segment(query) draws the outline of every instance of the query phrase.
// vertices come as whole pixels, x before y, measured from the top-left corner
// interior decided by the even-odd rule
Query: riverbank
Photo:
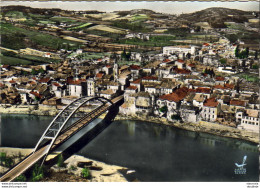
[[[128,116],[128,117],[118,114],[115,119],[116,120],[136,120],[149,122],[154,123],[163,124],[168,126],[172,126],[178,128],[190,131],[198,132],[207,133],[219,136],[238,139],[244,140],[258,144],[259,144],[259,133],[252,132],[245,130],[243,130],[228,126],[215,123],[208,122],[202,121],[196,124],[194,123],[181,123],[177,121],[175,122],[170,122],[165,118],[161,118],[149,116],[141,117],[143,116]]]
[[[170,122],[163,118],[148,116],[125,116],[118,114],[114,120],[137,120],[156,123],[162,124],[179,128],[191,131],[207,133],[216,135],[224,137],[240,139],[248,141],[259,144],[259,133],[257,133],[239,129],[225,125],[214,123],[202,121],[196,124],[194,123],[188,123]],[[62,106],[39,105],[25,105],[11,106],[7,107],[4,105],[0,105],[0,112],[4,114],[20,114],[35,115],[54,116],[58,114],[59,110],[61,110]],[[99,117],[104,119],[105,115],[104,114]]]
[[[52,168],[51,166],[51,170],[48,174],[42,181],[50,181],[48,182],[57,181],[64,181],[75,182],[79,181],[98,182],[127,182],[126,178],[118,171],[127,170],[127,168],[122,167],[114,165],[105,164],[105,163],[87,158],[82,156],[76,155],[72,155],[71,157],[64,161],[67,167],[59,168],[55,164]],[[6,156],[14,159],[15,163],[17,163],[23,158],[32,152],[32,149],[11,148],[3,147],[0,148],[0,152],[6,153]],[[79,163],[84,164],[91,164],[88,166],[92,178],[85,179],[81,177],[81,173],[83,166]],[[8,168],[1,166],[0,171],[1,174],[8,170]]]

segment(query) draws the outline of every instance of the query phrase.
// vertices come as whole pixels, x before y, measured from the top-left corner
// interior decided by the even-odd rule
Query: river
[[[77,154],[96,160],[111,164],[127,167],[136,171],[134,175],[138,180],[147,182],[154,181],[163,182],[167,181],[172,182],[190,182],[203,181],[207,182],[230,181],[259,181],[259,154],[256,144],[240,140],[216,136],[204,133],[199,133],[182,130],[172,127],[158,124],[139,121],[124,120],[122,121],[115,121],[87,145],[83,144],[81,149],[77,153]],[[26,115],[1,115],[1,136],[0,143],[1,147],[10,147],[33,148],[53,117]],[[236,174],[234,170],[238,170],[235,163],[241,164],[245,155],[247,156],[245,168],[245,174],[240,173]]]

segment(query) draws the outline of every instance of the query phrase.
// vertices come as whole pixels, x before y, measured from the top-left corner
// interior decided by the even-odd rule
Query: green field
[[[252,82],[259,83],[259,77],[256,75],[248,73],[240,73],[235,76],[239,76],[239,77],[244,79],[249,82]]]
[[[55,59],[44,57],[37,56],[27,55],[19,55],[18,57],[32,61],[40,62],[45,63],[55,62],[59,62],[61,60]]]
[[[122,38],[126,35],[123,34],[115,33],[113,33],[108,32],[99,30],[92,29],[94,30],[89,30],[85,29],[84,32],[88,34],[98,35],[99,36],[108,37],[113,39],[117,39]]]
[[[119,28],[126,29],[130,30],[134,32],[140,32],[145,33],[153,31],[151,30],[153,29],[149,28],[149,25],[144,23],[141,21],[137,21],[131,22],[125,19],[121,20],[116,20],[112,22],[112,26]]]
[[[135,14],[137,15],[133,15],[131,19],[131,21],[144,21],[148,19],[148,16],[145,14]]]
[[[29,55],[19,54],[12,52],[4,50],[1,50],[1,63],[4,64],[16,65],[23,64],[41,64],[54,62],[53,63],[61,62],[59,61],[61,60],[49,58],[44,57],[36,56]]]
[[[61,22],[72,23],[79,22],[77,21],[66,17],[62,17],[54,16],[55,17],[51,17],[50,20],[54,21],[57,22],[55,21]]]
[[[67,29],[69,30],[73,30],[82,29],[88,27],[92,25],[92,23],[84,23],[84,24],[77,26],[69,28]]]
[[[46,24],[55,24],[55,22],[50,20],[40,20],[39,23]]]
[[[10,11],[6,13],[5,16],[8,17],[16,18],[17,19],[22,18],[26,18],[26,16],[22,13],[24,12],[16,11]]]
[[[15,57],[3,56],[1,53],[0,58],[1,64],[10,65],[29,65],[34,64],[32,61],[20,59]]]
[[[28,14],[31,18],[38,19],[42,19],[46,18],[46,15],[35,14],[29,13]]]
[[[60,44],[69,43],[67,44],[72,44],[75,46],[70,48],[76,49],[76,48],[79,44],[80,43],[70,41],[51,35],[35,31],[28,30],[14,26],[8,23],[1,23],[1,30],[0,28],[2,39],[2,46],[7,48],[14,49],[20,49],[28,47],[33,47],[37,45],[43,46],[51,49],[55,49],[55,50],[59,49]],[[26,38],[30,40],[30,45],[28,46],[28,42],[24,42]]]

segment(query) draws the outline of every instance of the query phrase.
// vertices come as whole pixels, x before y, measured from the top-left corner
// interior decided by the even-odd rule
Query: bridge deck
[[[21,174],[26,170],[29,168],[39,160],[46,154],[46,150],[48,146],[47,144],[47,146],[43,147],[36,152],[25,159],[12,169],[7,173],[0,178],[0,181],[3,182],[7,182],[11,181]]]
[[[93,113],[87,114],[87,115],[76,122],[71,126],[64,131],[56,140],[52,146],[50,151],[53,151],[56,147],[64,142],[69,138],[95,119],[106,111],[108,110],[111,105],[107,103],[96,110],[95,109]],[[0,178],[0,182],[8,182],[13,180],[32,166],[46,155],[48,151],[48,147],[50,147],[50,145],[46,145],[35,152],[31,154],[18,164],[1,177]],[[120,101],[123,97],[124,96],[120,96],[113,99],[111,101],[115,104]]]

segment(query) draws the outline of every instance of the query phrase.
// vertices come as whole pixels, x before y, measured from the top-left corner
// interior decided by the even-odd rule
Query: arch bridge
[[[32,153],[27,156],[27,157],[17,164],[11,169],[4,174],[0,179],[1,182],[8,182],[13,180],[28,169],[34,164],[42,159],[44,162],[48,154],[53,151],[59,146],[79,131],[101,115],[112,108],[123,99],[123,96],[119,96],[111,100],[101,97],[82,97],[75,100],[65,107],[52,121],[42,135],[35,147]],[[97,106],[89,112],[85,112],[79,109],[82,107],[85,107],[91,104]]]

